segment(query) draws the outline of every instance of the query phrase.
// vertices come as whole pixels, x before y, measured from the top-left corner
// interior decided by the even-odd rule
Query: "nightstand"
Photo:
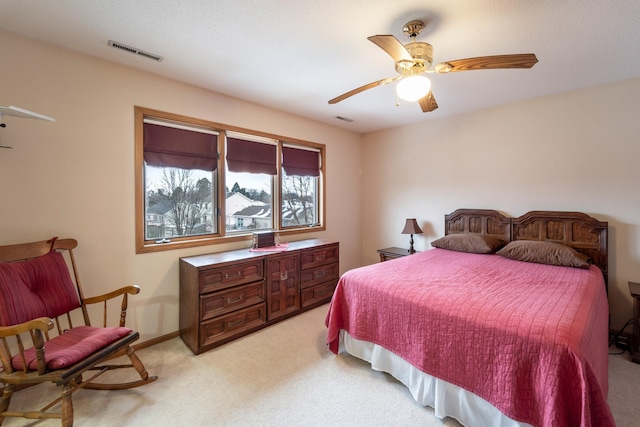
[[[391,248],[378,249],[377,252],[379,253],[381,262],[406,256],[410,254],[408,248],[390,247]],[[419,251],[414,252],[418,253]]]
[[[629,290],[634,300],[633,315],[633,334],[630,345],[630,351],[632,358],[632,362],[636,363],[640,363],[640,348],[639,350],[640,341],[640,283],[628,282]]]

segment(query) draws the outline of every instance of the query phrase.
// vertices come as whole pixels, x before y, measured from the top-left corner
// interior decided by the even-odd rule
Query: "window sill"
[[[252,237],[252,233],[247,234],[238,234],[218,237],[198,238],[193,239],[185,238],[168,239],[168,241],[163,243],[156,243],[156,241],[150,241],[136,242],[136,254],[159,252],[163,251],[183,249],[195,247],[206,246],[246,241],[250,244]],[[322,231],[326,230],[325,225],[319,225],[311,227],[291,228],[283,230],[275,230],[276,233],[280,234],[281,238],[294,235]]]

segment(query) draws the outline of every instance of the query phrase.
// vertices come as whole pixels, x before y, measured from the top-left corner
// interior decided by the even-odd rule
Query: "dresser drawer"
[[[339,259],[338,245],[330,245],[312,249],[308,249],[301,252],[301,269],[303,270],[314,267],[335,262],[337,263]]]
[[[255,306],[249,307],[226,315],[202,322],[200,325],[200,347],[204,347],[234,336],[240,335],[249,330],[263,326],[266,322],[266,308],[265,304],[260,304]]]
[[[206,320],[229,312],[261,303],[265,302],[265,280],[251,284],[238,286],[227,290],[203,295],[200,298],[200,320]]]
[[[264,263],[262,259],[257,259],[251,261],[233,264],[227,266],[200,271],[200,292],[204,293],[223,289],[242,284],[258,281],[264,279]]]
[[[301,302],[302,308],[304,308],[317,304],[328,302],[330,301],[334,291],[337,283],[336,281],[332,281],[323,284],[308,288],[302,290],[301,295]]]
[[[335,281],[338,277],[338,264],[336,263],[325,265],[302,271],[301,274],[301,288],[303,289],[317,285],[324,282],[331,281]]]

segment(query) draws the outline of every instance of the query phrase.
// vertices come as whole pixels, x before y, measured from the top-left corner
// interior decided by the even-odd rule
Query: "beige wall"
[[[612,325],[620,328],[632,315],[632,303],[626,281],[640,281],[640,194],[639,185],[640,138],[639,134],[640,78],[609,85],[553,96],[544,97],[526,102],[366,135],[363,168],[364,187],[363,200],[363,257],[365,264],[377,261],[376,247],[408,246],[408,237],[400,234],[406,217],[416,217],[425,233],[415,237],[417,250],[430,248],[429,242],[444,234],[443,215],[459,208],[492,208],[512,216],[518,216],[530,210],[582,211],[609,223],[609,290]]]
[[[45,239],[54,236],[78,238],[80,245],[76,252],[87,297],[125,284],[136,283],[142,287],[142,292],[131,300],[127,325],[140,330],[142,341],[178,330],[178,257],[248,246],[249,242],[136,255],[134,244],[134,105],[146,107],[260,131],[326,144],[327,148],[327,231],[297,236],[303,238],[318,237],[340,241],[341,271],[358,266],[361,261],[361,231],[357,219],[362,217],[359,195],[361,191],[360,170],[361,136],[333,127],[85,56],[0,32],[0,104],[17,106],[54,117],[56,122],[5,117],[7,127],[0,130],[0,145],[11,145],[13,149],[0,149],[0,245]]]

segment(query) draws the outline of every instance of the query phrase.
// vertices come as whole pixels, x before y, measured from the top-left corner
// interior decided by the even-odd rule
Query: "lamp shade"
[[[401,234],[419,234],[423,233],[423,232],[418,225],[416,219],[414,218],[409,218],[405,220],[407,221],[406,222]]]
[[[396,85],[396,94],[402,99],[408,102],[414,102],[422,98],[428,94],[430,90],[431,84],[430,80],[426,77],[422,75],[415,75],[402,78]]]

